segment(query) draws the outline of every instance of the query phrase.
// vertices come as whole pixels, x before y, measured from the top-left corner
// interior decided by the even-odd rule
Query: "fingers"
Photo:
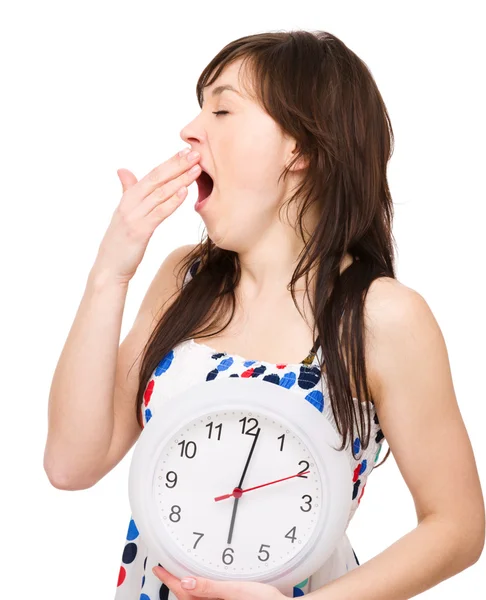
[[[196,171],[189,170],[177,178],[166,183],[158,187],[141,202],[140,209],[144,214],[147,214],[156,208],[163,205],[166,201],[174,199],[176,204],[185,198],[187,194],[187,189],[199,176],[201,172],[199,165],[196,165],[197,169]],[[179,190],[181,190],[180,194],[176,195]]]
[[[156,565],[152,570],[155,576],[166,585],[173,594],[180,600],[193,600],[193,596],[182,588],[180,582],[181,580],[170,573],[162,567]]]
[[[145,218],[148,214],[155,223],[159,223],[175,211],[177,207],[181,205],[187,196],[188,192],[187,187],[193,183],[199,176],[201,171],[199,165],[196,172],[186,172],[177,178],[159,186],[150,194],[137,203],[132,210],[132,214],[134,218]]]
[[[137,178],[127,169],[121,169],[116,170],[122,185],[123,193],[128,189],[137,183]]]
[[[140,180],[136,186],[137,190],[141,197],[145,197],[152,193],[157,188],[179,177],[199,162],[200,158],[199,152],[195,154],[192,152],[185,156],[180,156],[178,152],[168,160],[156,167]],[[185,184],[181,183],[180,187]],[[199,171],[200,174],[200,166]]]

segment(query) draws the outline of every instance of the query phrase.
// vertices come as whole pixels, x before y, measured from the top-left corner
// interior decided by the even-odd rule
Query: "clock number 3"
[[[302,507],[302,506],[300,507],[303,512],[309,512],[312,508],[311,501],[312,503],[312,497],[309,495],[305,495],[302,497],[303,501],[306,497],[307,498],[309,499],[305,501],[305,505],[308,507],[307,509]]]

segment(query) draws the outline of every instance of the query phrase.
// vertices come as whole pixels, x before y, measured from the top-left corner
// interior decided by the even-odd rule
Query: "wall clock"
[[[339,451],[340,437],[331,424],[311,403],[287,389],[258,379],[227,378],[194,385],[171,398],[165,405],[170,408],[151,418],[142,432],[134,450],[129,473],[129,498],[133,517],[142,536],[163,567],[180,578],[191,574],[214,579],[256,581],[273,585],[285,594],[290,594],[293,586],[318,570],[330,555],[345,532],[352,500],[352,474],[347,454]]]

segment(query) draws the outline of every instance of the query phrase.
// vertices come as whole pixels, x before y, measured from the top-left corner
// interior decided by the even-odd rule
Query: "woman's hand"
[[[153,572],[172,592],[180,600],[193,600],[196,598],[209,598],[215,600],[247,600],[250,598],[253,600],[282,600],[288,597],[279,591],[276,587],[266,584],[255,582],[225,581],[221,581],[197,577],[189,577],[181,580],[170,573],[162,567],[157,566],[153,568]],[[191,581],[195,583],[194,587],[187,587],[183,583]]]
[[[156,228],[171,215],[184,201],[188,194],[187,186],[195,182],[201,173],[199,153],[196,157],[181,151],[153,169],[139,181],[128,169],[119,169],[117,172],[123,188],[123,194],[119,205],[113,214],[112,219],[100,245],[93,270],[105,273],[116,281],[127,282],[133,277],[143,257],[150,239]],[[195,171],[191,172],[192,167]]]

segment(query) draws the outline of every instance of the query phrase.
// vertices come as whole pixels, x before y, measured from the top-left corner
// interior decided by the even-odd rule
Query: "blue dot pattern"
[[[152,418],[151,398],[158,388],[163,389],[172,379],[178,380],[182,374],[188,386],[201,380],[196,377],[190,378],[192,364],[196,360],[199,368],[203,360],[206,382],[222,377],[259,378],[266,382],[281,386],[293,393],[297,393],[336,427],[330,402],[326,402],[325,386],[320,386],[323,378],[316,356],[312,353],[298,365],[279,365],[214,351],[208,346],[190,340],[180,344],[169,352],[158,363],[147,386],[142,414],[143,426]],[[151,571],[154,566],[160,565],[150,552],[141,538],[135,522],[130,518],[122,555],[115,600],[177,600],[176,595]],[[363,495],[367,479],[378,459],[384,438],[374,406],[372,405],[373,436],[367,449],[362,451],[359,437],[353,441],[352,447],[358,458],[354,459],[350,447],[346,449],[353,470],[352,493],[353,504],[348,521],[348,525]],[[346,537],[343,541],[342,552],[334,562],[333,580],[360,564],[354,550]],[[292,598],[303,596],[313,591],[311,575],[293,587]],[[197,261],[191,267],[186,277],[186,282],[197,273]]]

